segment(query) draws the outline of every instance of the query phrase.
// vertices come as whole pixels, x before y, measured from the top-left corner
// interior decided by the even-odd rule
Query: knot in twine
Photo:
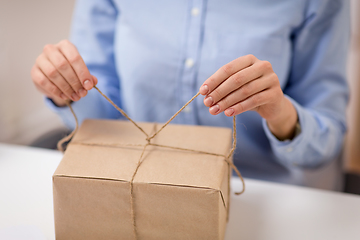
[[[97,86],[93,86],[110,104],[126,118],[136,126],[146,137],[147,144],[143,145],[143,149],[137,164],[137,166],[132,176],[130,183],[130,196],[131,212],[133,227],[134,235],[135,239],[138,239],[137,235],[135,218],[134,205],[133,182],[136,174],[142,162],[145,151],[148,146],[153,146],[172,149],[185,151],[216,156],[224,157],[224,161],[236,172],[237,176],[241,179],[242,185],[242,190],[239,192],[235,192],[236,196],[242,194],[245,190],[245,183],[243,178],[240,172],[231,160],[236,147],[236,118],[237,117],[233,116],[233,140],[232,147],[228,155],[225,155],[197,150],[184,148],[169,146],[152,143],[151,140],[161,132],[180,112],[196,98],[201,94],[199,92],[195,95],[179,110],[158,130],[156,132],[156,124],[154,130],[154,132],[151,136],[147,133],[133,120],[119,107],[109,98],[103,93],[99,90]],[[69,101],[66,102],[66,103],[75,119],[76,125],[75,129],[67,136],[62,139],[58,142],[57,147],[60,151],[64,152],[63,144],[71,140],[77,131],[79,126],[77,117]],[[103,144],[81,143],[76,144],[88,145],[115,146],[110,144]],[[230,178],[229,176],[228,181],[229,195],[230,193]],[[227,210],[229,213],[229,200],[228,198]],[[128,144],[123,146],[129,146]]]

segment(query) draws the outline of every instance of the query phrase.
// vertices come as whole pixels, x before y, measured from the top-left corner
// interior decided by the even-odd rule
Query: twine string
[[[66,105],[70,108],[71,112],[74,117],[76,123],[76,127],[75,128],[69,135],[62,138],[57,144],[57,149],[61,151],[62,152],[64,152],[64,146],[63,148],[64,143],[65,143],[71,140],[77,131],[78,129],[78,120],[76,115],[71,106],[70,101],[66,101]]]
[[[75,144],[91,146],[113,147],[140,147],[151,146],[165,148],[190,152],[201,154],[211,155],[214,156],[223,157],[224,159],[228,164],[235,172],[238,176],[242,182],[242,190],[239,192],[235,192],[236,196],[242,194],[245,190],[245,184],[242,176],[240,172],[237,168],[229,159],[226,155],[209,152],[198,150],[184,148],[171,146],[163,145],[150,142],[145,145],[139,144],[121,144],[115,143],[117,144],[105,143],[92,143],[76,142],[76,141],[71,143],[71,144]]]
[[[184,109],[196,98],[201,94],[199,92],[194,96],[180,109],[165,123],[162,127],[151,136],[146,139],[149,141],[152,139],[164,129],[178,114]]]
[[[135,176],[139,169],[142,162],[145,151],[147,147],[147,146],[151,145],[149,140],[147,144],[145,144],[143,148],[139,159],[135,170],[132,176],[130,183],[130,208],[132,220],[133,227],[133,231],[135,239],[138,239],[136,228],[136,223],[135,219],[136,219],[134,203],[134,193],[133,188],[134,184],[133,184]],[[157,124],[155,122],[153,130],[155,133],[156,131]]]
[[[132,176],[130,183],[130,208],[132,220],[133,227],[133,231],[135,239],[138,239],[136,228],[136,223],[135,219],[136,219],[134,207],[134,199],[133,186],[133,182],[136,174],[142,162],[142,159],[145,152],[147,146],[149,146],[149,143],[147,143],[143,148],[142,152],[138,161],[137,166]]]
[[[236,118],[237,117],[233,116],[233,137],[232,148],[227,156],[220,154],[190,149],[177,147],[169,146],[153,143],[151,141],[154,137],[158,135],[170,122],[196,98],[201,94],[199,92],[195,95],[180,109],[158,130],[156,132],[156,123],[154,129],[154,133],[150,136],[134,121],[119,107],[109,98],[96,86],[93,87],[117,110],[126,118],[136,126],[141,132],[145,134],[147,143],[145,145],[133,144],[124,144],[92,143],[72,142],[72,144],[77,144],[95,146],[108,146],[112,147],[141,146],[143,147],[142,151],[135,170],[132,176],[130,183],[130,203],[132,220],[134,235],[135,239],[138,239],[137,235],[134,206],[134,195],[133,182],[137,172],[142,162],[145,151],[148,146],[153,146],[172,149],[192,152],[202,154],[206,154],[216,156],[224,157],[225,161],[231,169],[233,169],[240,179],[242,183],[242,190],[239,192],[235,192],[236,196],[242,194],[245,190],[245,183],[243,178],[240,172],[231,160],[231,158],[235,150],[236,146]],[[60,151],[64,152],[63,143],[70,141],[77,131],[78,129],[78,120],[76,115],[69,101],[66,102],[66,103],[74,117],[76,124],[74,131],[59,141],[57,146]],[[230,175],[229,173],[228,182],[228,194],[230,194]],[[227,209],[229,214],[229,196]]]
[[[94,86],[94,87],[108,102],[117,110],[126,118],[134,124],[139,130],[145,134],[147,138],[149,137],[147,133],[134,121],[119,107],[109,98],[103,93],[99,90],[97,86]],[[73,114],[75,113],[72,110]],[[68,106],[70,105],[69,103]]]

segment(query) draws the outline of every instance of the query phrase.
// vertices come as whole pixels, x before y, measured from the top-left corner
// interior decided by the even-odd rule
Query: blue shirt
[[[297,111],[302,131],[294,140],[278,141],[267,128],[266,121],[255,112],[247,112],[237,116],[238,143],[234,161],[245,177],[332,189],[340,186],[339,175],[341,168],[337,160],[343,144],[343,139],[346,128],[345,110],[348,100],[348,88],[345,75],[347,52],[349,40],[349,0],[259,0],[255,1],[241,0],[205,0],[179,1],[157,0],[150,1],[138,0],[77,0],[72,27],[71,41],[77,46],[91,73],[99,79],[98,87],[129,114],[135,121],[165,122],[196,93],[203,82],[223,65],[243,55],[252,54],[259,59],[269,61],[278,77],[285,95],[291,100]],[[123,117],[95,90],[91,90],[86,97],[72,104],[80,120],[87,118],[103,118],[118,119]],[[173,123],[232,127],[232,119],[222,114],[213,117],[203,103],[203,97],[199,97],[175,119]],[[73,117],[68,108],[58,108],[48,101],[48,105],[59,114],[69,127],[74,128]]]

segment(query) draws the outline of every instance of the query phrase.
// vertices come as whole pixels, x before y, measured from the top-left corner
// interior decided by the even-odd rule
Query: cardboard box
[[[224,239],[229,203],[229,182],[231,170],[224,157],[154,146],[147,146],[143,156],[141,166],[137,167],[143,148],[147,143],[145,135],[129,122],[104,120],[86,120],[68,146],[63,158],[53,176],[53,185],[56,240],[85,239],[144,239],[148,240],[177,239]],[[231,129],[209,127],[176,125],[170,124],[152,140],[152,143],[226,155],[230,152],[232,142]],[[138,123],[148,133],[154,131],[155,123]],[[133,190],[131,194],[131,178],[138,169],[132,183]]]

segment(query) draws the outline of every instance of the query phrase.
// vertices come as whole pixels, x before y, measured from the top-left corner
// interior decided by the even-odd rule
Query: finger
[[[273,93],[270,88],[265,90],[259,93],[255,94],[248,98],[236,104],[225,110],[225,112],[224,112],[226,116],[233,116],[256,108],[269,102],[272,97]]]
[[[37,85],[35,85],[35,86],[39,92],[40,92],[44,95],[49,98],[53,98],[54,97],[53,94],[51,94],[47,91],[46,90],[41,88]]]
[[[37,65],[44,75],[56,86],[70,99],[74,101],[78,101],[80,98],[74,91],[72,88],[56,69],[48,60],[45,56],[45,55],[41,54],[38,58],[37,61]]]
[[[54,97],[58,97],[63,99],[66,100],[68,99],[57,86],[54,85],[43,73],[37,66],[34,66],[31,71],[31,73],[33,81],[34,82],[37,89],[48,97],[50,98]]]
[[[47,58],[63,77],[77,94],[81,97],[84,97],[87,93],[70,64],[67,60],[62,54],[59,50],[58,48],[53,45],[47,45],[44,49],[44,53],[45,53]]]
[[[204,102],[205,106],[209,107],[215,104],[228,95],[232,92],[238,89],[246,84],[251,81],[260,77],[261,77],[262,73],[259,69],[256,64],[254,64],[249,67],[245,68],[241,71],[237,72],[231,76],[225,81],[216,88],[208,95],[205,97]]]
[[[206,95],[210,93],[224,81],[232,75],[237,72],[240,71],[245,68],[250,66],[255,63],[257,59],[252,55],[247,55],[238,58],[223,66],[219,69],[210,77],[206,80],[200,88],[199,92],[203,95]]]
[[[64,40],[58,44],[58,47],[60,51],[68,61],[74,70],[78,78],[86,90],[90,90],[94,85],[94,83],[90,73],[85,63],[79,53],[77,49],[70,41],[66,40]]]
[[[269,77],[265,76],[267,77],[262,77],[258,79],[251,81],[235,91],[231,93],[217,103],[209,109],[209,112],[214,115],[218,114],[237,103],[242,101],[259,92],[263,91],[271,86],[272,82],[270,80],[269,82]]]

